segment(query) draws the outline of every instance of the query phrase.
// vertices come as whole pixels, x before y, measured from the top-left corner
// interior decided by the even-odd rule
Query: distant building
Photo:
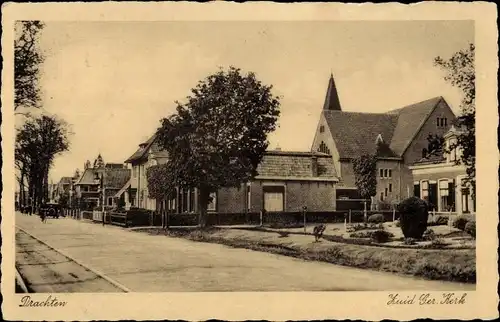
[[[117,206],[117,202],[121,197],[123,201],[124,196],[116,194],[130,181],[130,170],[126,168],[123,164],[113,163],[106,164],[100,153],[94,162],[93,167],[90,167],[90,161],[85,162],[84,171],[79,179],[75,183],[75,190],[76,196],[81,207],[89,209],[102,205],[102,194],[100,188],[100,183],[98,179],[104,173],[104,185],[105,191],[104,202],[105,206],[113,207]]]

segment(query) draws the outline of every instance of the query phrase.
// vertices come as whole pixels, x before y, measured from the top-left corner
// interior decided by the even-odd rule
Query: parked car
[[[59,218],[60,215],[62,215],[62,206],[56,203],[45,203],[47,204],[43,204],[40,208],[40,215],[43,214],[47,217],[50,217]]]

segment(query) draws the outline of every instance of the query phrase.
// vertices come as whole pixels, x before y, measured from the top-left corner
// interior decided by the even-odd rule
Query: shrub
[[[416,197],[411,197],[404,200],[398,205],[398,210],[400,214],[400,222],[402,231],[404,236],[419,239],[421,239],[423,234],[427,228],[428,212],[427,203],[423,200]]]
[[[463,231],[465,230],[465,227],[469,220],[467,217],[463,216],[459,216],[458,219],[457,217],[453,223],[453,227],[454,227]]]
[[[371,239],[378,243],[384,243],[389,241],[390,237],[394,237],[394,235],[386,231],[382,230],[378,230],[371,233]]]
[[[476,237],[476,225],[475,221],[469,221],[465,226],[464,231],[470,235],[475,239]]]
[[[368,217],[368,223],[372,223],[376,224],[383,223],[384,221],[384,216],[381,214],[374,214]]]
[[[363,232],[364,231],[358,231],[360,232],[355,232],[350,234],[349,236],[352,238],[371,238],[371,232],[367,231]]]
[[[436,239],[436,235],[434,231],[431,229],[427,229],[424,233],[422,237],[425,240],[431,241],[435,239]]]
[[[448,217],[444,216],[437,216],[434,222],[435,222],[436,225],[448,225]]]

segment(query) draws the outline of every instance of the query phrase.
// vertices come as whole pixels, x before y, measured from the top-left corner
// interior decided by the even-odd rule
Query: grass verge
[[[247,249],[294,257],[306,260],[326,262],[345,266],[417,276],[433,280],[441,280],[468,283],[476,283],[476,258],[474,249],[451,250],[423,249],[402,249],[340,243],[325,240],[319,243],[313,243],[310,236],[302,236],[298,235],[282,238],[278,234],[259,231],[240,231],[233,229],[220,229],[212,228],[204,230],[186,228],[165,230],[158,228],[137,229],[136,232],[144,232],[154,235],[164,235],[183,238],[194,241],[222,244],[230,247]]]

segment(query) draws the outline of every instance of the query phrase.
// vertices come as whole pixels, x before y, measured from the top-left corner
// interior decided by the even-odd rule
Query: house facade
[[[211,194],[211,202],[208,206],[208,212],[229,213],[238,213],[268,211],[300,211],[304,205],[311,211],[330,211],[335,210],[335,186],[338,180],[330,156],[324,153],[316,152],[299,152],[267,151],[257,169],[259,175],[251,181],[236,188],[223,188]],[[176,213],[195,213],[199,211],[198,193],[197,189],[177,189],[175,193],[161,201],[149,198],[147,186],[147,170],[150,166],[167,163],[168,159],[168,154],[160,149],[156,141],[156,136],[152,136],[149,140],[141,144],[136,152],[124,162],[129,163],[133,173],[129,187],[124,190],[132,191],[129,197],[130,205],[151,210],[155,210],[162,207]]]
[[[332,161],[336,172],[340,180],[337,189],[337,198],[356,195],[355,176],[353,166],[353,160],[362,155],[369,154],[377,156],[377,177],[376,200],[381,203],[395,203],[413,195],[413,174],[410,166],[427,154],[428,146],[427,138],[430,134],[444,136],[457,118],[443,97],[437,97],[383,113],[370,113],[348,112],[342,110],[334,79],[331,75],[324,104],[317,127],[311,150],[321,152],[332,155]]]
[[[104,205],[108,207],[116,207],[117,203],[120,198],[125,199],[122,194],[117,194],[130,180],[130,170],[126,168],[123,164],[115,163],[105,163],[101,155],[98,155],[92,167],[89,161],[85,162],[84,170],[81,176],[75,184],[75,191],[78,202],[83,208],[90,209],[97,206],[101,206],[103,202],[102,200],[103,196],[100,187],[100,183],[96,178],[103,176],[103,183],[105,190],[104,201]]]
[[[146,141],[140,144],[136,152],[125,161],[132,174],[130,179],[123,191],[125,196],[126,203],[126,207],[135,207],[152,210],[156,210],[157,206],[156,200],[149,197],[147,181],[147,169],[154,165],[166,163],[168,159],[168,155],[166,151],[162,151],[158,145],[156,135],[153,135]]]
[[[409,167],[411,169],[413,177],[413,194],[418,197],[428,201],[432,208],[438,212],[455,212],[459,214],[475,213],[475,200],[472,195],[472,189],[470,185],[466,180],[466,169],[464,165],[459,164],[455,161],[460,160],[461,152],[460,148],[450,149],[457,141],[457,136],[460,132],[454,126],[444,135],[446,151],[451,150],[441,155],[434,155],[423,158]]]

